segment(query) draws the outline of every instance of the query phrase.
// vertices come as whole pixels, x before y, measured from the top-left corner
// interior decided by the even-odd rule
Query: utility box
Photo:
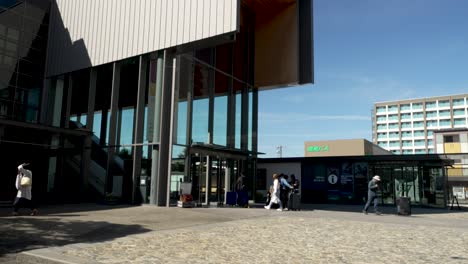
[[[409,197],[398,197],[396,201],[397,207],[397,211],[398,215],[403,215],[407,216],[411,215],[411,198]]]

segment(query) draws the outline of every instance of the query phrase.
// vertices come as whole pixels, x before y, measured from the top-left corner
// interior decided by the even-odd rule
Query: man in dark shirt
[[[369,181],[368,188],[368,199],[363,211],[364,214],[367,214],[368,208],[373,201],[374,205],[374,212],[378,215],[382,214],[378,210],[378,196],[377,192],[380,187],[380,180],[381,182],[380,176],[376,175]]]

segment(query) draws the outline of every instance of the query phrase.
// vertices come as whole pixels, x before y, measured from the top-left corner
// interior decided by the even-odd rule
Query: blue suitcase
[[[232,191],[228,191],[226,194],[226,205],[235,206],[237,203],[237,193]]]
[[[237,202],[238,206],[243,207],[248,207],[248,195],[247,191],[238,191],[237,194]]]

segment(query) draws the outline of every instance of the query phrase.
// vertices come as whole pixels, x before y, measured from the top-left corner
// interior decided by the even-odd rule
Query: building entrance
[[[227,192],[235,189],[236,182],[240,175],[239,168],[240,160],[231,158],[224,157],[219,155],[211,155],[196,153],[191,156],[190,174],[193,184],[192,189],[192,194],[196,203],[203,205],[216,205],[220,206],[225,204]]]

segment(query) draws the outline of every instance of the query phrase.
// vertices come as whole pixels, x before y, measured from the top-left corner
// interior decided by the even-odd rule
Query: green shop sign
[[[307,148],[307,152],[325,152],[329,151],[329,146],[327,145],[323,145],[325,146],[308,146]]]

